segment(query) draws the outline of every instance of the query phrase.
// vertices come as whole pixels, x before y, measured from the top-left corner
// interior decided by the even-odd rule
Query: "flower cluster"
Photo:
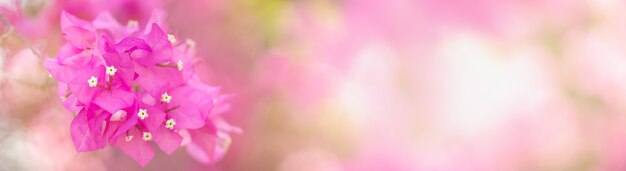
[[[229,105],[223,101],[229,96],[220,94],[220,89],[203,83],[196,75],[193,68],[195,51],[195,43],[190,40],[179,42],[174,35],[168,34],[163,26],[165,14],[157,9],[142,29],[137,21],[130,21],[125,25],[120,24],[110,13],[103,13],[91,22],[77,18],[66,12],[61,14],[61,29],[67,42],[59,51],[57,59],[47,59],[44,64],[52,76],[58,79],[58,93],[63,106],[75,114],[70,130],[77,151],[81,152],[102,149],[108,144],[113,147],[118,147],[144,167],[153,158],[155,152],[150,142],[154,142],[163,151],[168,154],[173,153],[178,147],[185,146],[192,157],[204,163],[211,163],[220,159],[230,144],[229,132],[236,132],[240,130],[229,125],[220,117],[220,113],[228,109]]]

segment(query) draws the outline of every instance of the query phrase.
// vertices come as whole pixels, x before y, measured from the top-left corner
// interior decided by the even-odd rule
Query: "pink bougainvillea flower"
[[[155,153],[154,149],[152,147],[149,143],[152,137],[149,133],[143,132],[137,128],[133,127],[132,129],[128,130],[125,136],[121,136],[115,137],[112,140],[124,153],[128,155],[136,161],[142,166],[144,166],[148,164],[150,160],[154,157]]]
[[[67,42],[59,51],[57,59],[47,59],[44,63],[50,74],[59,80],[58,95],[64,107],[76,115],[70,127],[70,131],[77,151],[81,152],[102,149],[108,144],[119,149],[143,166],[147,165],[156,153],[149,142],[153,142],[167,154],[171,154],[184,145],[189,145],[188,150],[193,157],[204,163],[214,163],[224,155],[230,143],[230,132],[237,133],[241,131],[227,124],[218,114],[227,110],[229,106],[225,101],[225,95],[221,95],[219,88],[205,84],[195,74],[193,67],[195,51],[192,43],[176,43],[176,37],[163,31],[165,13],[157,10],[142,30],[137,24],[123,26],[118,23],[110,13],[102,13],[93,22],[85,21],[65,12],[61,16],[61,26]]]
[[[100,133],[99,135],[99,130],[102,129],[102,124],[96,125],[95,123],[99,121],[104,121],[105,114],[100,114],[100,117],[95,116],[95,111],[88,108],[83,108],[76,116],[72,122],[70,128],[71,135],[74,142],[76,148],[78,152],[87,151],[91,151],[101,149],[105,147],[105,139]]]
[[[110,36],[116,40],[121,40],[121,39],[129,36],[134,33],[136,33],[139,29],[138,25],[136,25],[136,21],[132,21],[127,24],[127,26],[121,24],[114,18],[112,14],[108,12],[104,12],[99,15],[95,18],[93,22],[93,26],[98,30],[99,30],[103,31],[105,35],[106,34]]]
[[[173,130],[170,129],[166,127],[160,127],[154,135],[154,139],[153,139],[162,151],[163,151],[167,154],[171,154],[181,145],[182,141],[182,136]],[[170,121],[170,126],[172,120],[167,119]]]
[[[226,152],[230,146],[232,140],[229,134],[227,134],[231,132],[238,133],[242,132],[238,128],[230,126],[225,122],[218,118],[208,120],[207,125],[199,129],[191,130],[189,131],[191,142],[187,146],[187,151],[193,158],[202,163],[208,164],[212,164],[222,159]]]
[[[166,62],[172,58],[173,49],[170,40],[168,40],[168,35],[165,34],[157,24],[153,23],[152,25],[146,26],[151,28],[151,31],[142,37],[143,39],[152,50],[152,52],[137,61],[139,61],[145,65],[152,65],[159,64],[163,62]]]
[[[61,17],[61,29],[64,35],[70,44],[79,49],[89,49],[95,47],[94,43],[96,38],[94,33],[96,29],[90,22],[83,20],[79,19],[76,17],[71,15],[66,12],[62,12]]]

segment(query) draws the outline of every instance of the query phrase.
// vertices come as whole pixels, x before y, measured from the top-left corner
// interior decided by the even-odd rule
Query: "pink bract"
[[[200,81],[193,69],[194,47],[184,43],[177,44],[174,36],[163,31],[166,13],[156,10],[143,29],[138,28],[139,23],[124,25],[117,22],[110,13],[106,12],[97,17],[93,22],[80,19],[66,12],[61,13],[61,29],[68,42],[60,49],[56,59],[47,59],[44,64],[52,76],[59,80],[59,95],[64,107],[76,115],[69,128],[77,151],[82,152],[98,150],[107,146],[118,147],[142,166],[146,166],[156,153],[150,143],[155,142],[158,147],[167,154],[171,154],[181,146],[183,139],[190,140],[188,149],[192,157],[203,163],[214,163],[224,155],[230,142],[229,132],[239,132],[239,130],[225,123],[217,114],[222,112],[230,106],[224,101],[226,96],[221,94],[219,89]]]

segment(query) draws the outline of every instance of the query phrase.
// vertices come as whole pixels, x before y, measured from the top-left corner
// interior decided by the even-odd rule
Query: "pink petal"
[[[67,84],[59,82],[57,91],[63,106],[71,112],[76,113],[78,113],[82,108],[82,104],[79,104],[76,97],[72,93],[68,94],[69,89],[67,85]]]
[[[76,99],[77,97],[78,101],[84,104],[87,104],[91,102],[94,98],[94,96],[101,90],[97,87],[90,87],[87,85],[83,85],[74,83],[75,84],[68,84],[68,86],[73,93],[74,94],[76,94]],[[87,81],[83,81],[86,83],[84,84],[87,84]]]
[[[230,136],[226,133],[220,132],[216,135],[212,135],[201,132],[195,131],[190,131],[192,138],[192,142],[186,146],[187,151],[191,157],[200,162],[206,164],[212,164],[222,159],[229,147],[231,142]]]
[[[80,27],[72,26],[73,27],[68,27],[64,29],[63,33],[66,38],[71,44],[77,48],[82,49],[89,49],[94,47],[95,42],[96,38],[94,33]]]
[[[220,116],[220,114],[221,114],[229,110],[230,110],[230,103],[226,103],[225,100],[233,96],[231,95],[220,95],[217,97],[215,97],[216,102],[214,108],[212,109],[210,114],[209,117]]]
[[[58,56],[57,60],[58,58],[59,63],[65,64],[69,64],[64,62],[65,60],[65,58],[74,56],[78,54],[84,50],[80,49],[79,49],[74,46],[70,44],[65,44],[59,51],[57,56]]]
[[[63,56],[62,57],[60,53],[57,59],[59,64],[75,67],[85,67],[91,65],[98,61],[90,54],[80,53],[78,53],[72,56]],[[67,44],[72,47],[74,46]],[[80,52],[84,51],[80,50]]]
[[[186,83],[183,77],[182,76],[184,75],[180,74],[183,72],[178,71],[177,68],[171,67],[151,67],[152,71],[157,75],[168,75],[168,77],[161,77],[159,78],[167,82],[169,82],[168,83],[170,87],[177,87]]]
[[[180,129],[179,128],[178,133],[182,138],[181,146],[185,146],[191,142],[191,136],[188,130],[186,129]]]
[[[104,59],[107,66],[114,66],[124,68],[132,68],[133,66],[130,56],[126,55],[123,55],[119,54],[115,51],[116,52],[108,52],[103,54],[103,59]]]
[[[114,77],[112,77],[114,81],[130,87],[135,74],[132,61],[128,54],[119,54],[112,45],[108,43],[103,43],[105,44],[99,47],[103,46],[108,47],[103,50],[103,58],[105,62],[106,66],[111,66],[116,67],[117,71]],[[101,39],[102,40],[105,38]]]
[[[113,136],[113,137],[117,137],[124,134],[125,132],[129,130],[133,127],[138,123],[138,115],[137,117],[136,113],[129,113],[131,114],[127,115],[126,120],[121,122],[121,124],[117,130],[116,130],[114,135]]]
[[[233,95],[221,95],[220,92],[221,88],[219,87],[210,86],[202,82],[198,77],[194,77],[188,81],[188,85],[200,91],[204,94],[209,94],[205,98],[210,100],[210,102],[204,101],[196,102],[198,103],[202,103],[205,105],[199,105],[204,118],[206,119],[210,117],[215,116],[228,110],[231,106],[227,103],[224,102]]]
[[[111,121],[107,122],[104,134],[105,138],[107,139],[109,143],[112,147],[116,146],[116,142],[113,135],[118,129],[121,125],[122,123],[118,121]]]
[[[85,66],[87,64],[83,64],[76,66],[72,65],[68,65],[62,64],[56,60],[52,59],[46,59],[44,62],[44,66],[48,71],[49,73],[60,81],[65,83],[69,83],[74,80],[83,75],[84,74]],[[75,59],[85,60],[83,58],[87,58],[91,61],[91,57],[85,57],[87,56],[75,56],[74,60]]]
[[[195,71],[192,64],[196,61],[191,60],[194,56],[195,58],[195,50],[190,48],[186,46],[177,46],[174,51],[173,61],[176,61],[181,60],[183,63],[183,68],[181,72],[182,78],[185,82],[188,80],[192,79],[195,75]]]
[[[197,109],[189,108],[182,108],[182,107],[168,113],[170,114],[168,115],[175,120],[177,124],[176,127],[190,129],[196,129],[202,127],[206,123],[204,123],[201,115],[199,115],[199,111]]]
[[[205,123],[200,111],[199,107],[203,103],[197,103],[198,101],[202,101],[204,97],[202,93],[194,89],[187,86],[183,86],[169,91],[170,96],[172,96],[172,100],[168,106],[172,107],[178,107],[168,113],[170,117],[174,119],[177,123],[177,127],[181,128],[194,129],[202,127]]]
[[[148,105],[154,105],[156,103],[156,99],[152,97],[152,96],[148,94],[144,94],[142,97],[141,102]]]
[[[82,110],[78,114],[73,120],[70,126],[70,133],[76,149],[79,152],[91,151],[100,149],[104,148],[105,144],[102,136],[98,134],[94,134],[93,131],[90,131],[88,123],[87,114],[86,115],[87,110]]]
[[[174,115],[178,115],[179,113],[189,118],[194,118],[194,120],[198,120],[201,122],[203,122],[213,105],[213,100],[209,94],[189,86],[181,86],[170,91],[170,95],[172,96],[171,106],[180,106],[180,108],[171,112]],[[198,128],[194,126],[189,128]],[[202,126],[201,124],[197,126]]]
[[[131,53],[131,57],[132,56],[132,52],[136,50],[140,50],[150,52],[153,50],[148,45],[143,39],[135,38],[125,38],[117,44],[115,46],[117,50],[118,51],[122,53]]]
[[[165,23],[167,16],[165,12],[161,10],[157,9],[154,9],[151,14],[151,16],[148,22],[147,22],[144,34],[147,34],[151,32],[153,28],[151,26],[154,24],[162,26],[163,26],[167,25]]]
[[[137,113],[139,109],[146,109],[149,116],[145,119],[141,121],[148,131],[152,132],[156,132],[159,128],[163,126],[162,124],[164,121],[165,117],[165,113],[159,109],[155,107],[141,104],[136,113]]]
[[[151,48],[152,52],[149,59],[143,61],[144,65],[152,65],[168,61],[172,58],[173,50],[172,46],[167,38],[167,35],[161,30],[157,24],[152,24],[151,26],[152,28],[150,32],[144,36],[144,39]]]
[[[110,115],[110,113],[104,112],[101,111],[103,110],[90,110],[88,109],[89,114],[88,112],[87,116],[89,128],[92,133],[97,135],[102,136],[103,132],[104,125],[105,119],[109,117]],[[89,106],[92,107],[96,107],[94,106]],[[104,138],[103,136],[103,140],[104,142]]]
[[[240,134],[244,131],[241,128],[234,126],[225,121],[222,117],[214,117],[210,119],[214,124],[217,129],[222,131],[230,133]]]
[[[92,75],[98,78],[98,85],[102,85],[106,84],[104,74],[104,66],[99,66],[92,69],[86,69],[72,72],[78,72],[81,74],[78,76],[68,84],[69,88],[76,96],[79,102],[85,104],[89,104],[94,98],[96,94],[103,90],[99,87],[89,87],[88,81]]]
[[[123,90],[119,89],[113,89],[109,91],[103,91],[97,96],[93,102],[102,108],[111,113],[114,113],[121,109],[125,108],[133,104],[134,96],[134,94],[128,91]]]
[[[134,81],[138,84],[143,88],[151,95],[154,97],[160,97],[160,92],[161,92],[165,89],[168,84],[165,79],[160,78],[163,76],[158,75],[153,71],[148,68],[143,66],[139,64],[138,64],[136,65],[135,66],[135,71],[138,75],[137,79]]]
[[[138,28],[136,27],[130,28],[122,25],[114,18],[110,12],[104,12],[100,14],[93,20],[93,24],[95,28],[100,30],[104,30],[108,32],[117,40],[121,38],[126,37],[130,35],[134,32],[138,30]]]
[[[78,18],[73,15],[72,15],[65,11],[62,11],[61,16],[61,27],[63,31],[64,29],[72,26],[76,26],[81,27],[89,31],[95,31],[95,29],[91,23],[89,22]]]
[[[113,76],[113,82],[121,84],[125,86],[126,87],[131,87],[132,85],[132,83],[136,76],[136,74],[133,67],[119,67],[121,68],[117,68],[117,72],[116,73],[114,78]]]
[[[154,158],[155,152],[151,145],[147,142],[142,139],[142,133],[136,129],[131,129],[129,134],[133,136],[132,141],[125,141],[125,136],[120,136],[115,138],[117,146],[126,154],[133,158],[137,162],[138,162],[140,166],[144,167]]]
[[[179,134],[163,126],[161,126],[158,130],[153,139],[157,144],[161,150],[165,152],[166,154],[171,155],[177,148],[181,146],[182,138]]]
[[[98,15],[93,21],[93,25],[96,29],[113,30],[120,29],[118,28],[123,27],[113,16],[110,12],[106,11],[108,12],[103,12]]]

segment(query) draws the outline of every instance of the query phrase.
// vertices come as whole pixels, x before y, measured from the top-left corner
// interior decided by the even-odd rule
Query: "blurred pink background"
[[[0,12],[4,21],[0,30],[0,170],[142,170],[136,163],[116,149],[106,148],[98,152],[76,153],[69,135],[69,125],[73,115],[62,108],[56,98],[56,82],[42,66],[42,57],[54,57],[64,41],[59,28],[60,11],[65,10],[84,19],[93,19],[99,12],[110,11],[122,24],[133,19],[145,23],[153,8],[161,8],[169,14],[168,25],[182,40],[193,39],[202,61],[195,69],[205,82],[224,87],[225,92],[234,94],[231,110],[223,115],[231,124],[243,128],[243,134],[234,134],[230,150],[222,161],[210,166],[195,162],[181,149],[169,156],[161,152],[143,170],[269,170],[292,171],[412,170],[473,171],[530,170],[626,170],[626,12],[626,2],[615,0],[349,0],[190,0],[186,1],[164,0],[90,0],[1,0]]]

